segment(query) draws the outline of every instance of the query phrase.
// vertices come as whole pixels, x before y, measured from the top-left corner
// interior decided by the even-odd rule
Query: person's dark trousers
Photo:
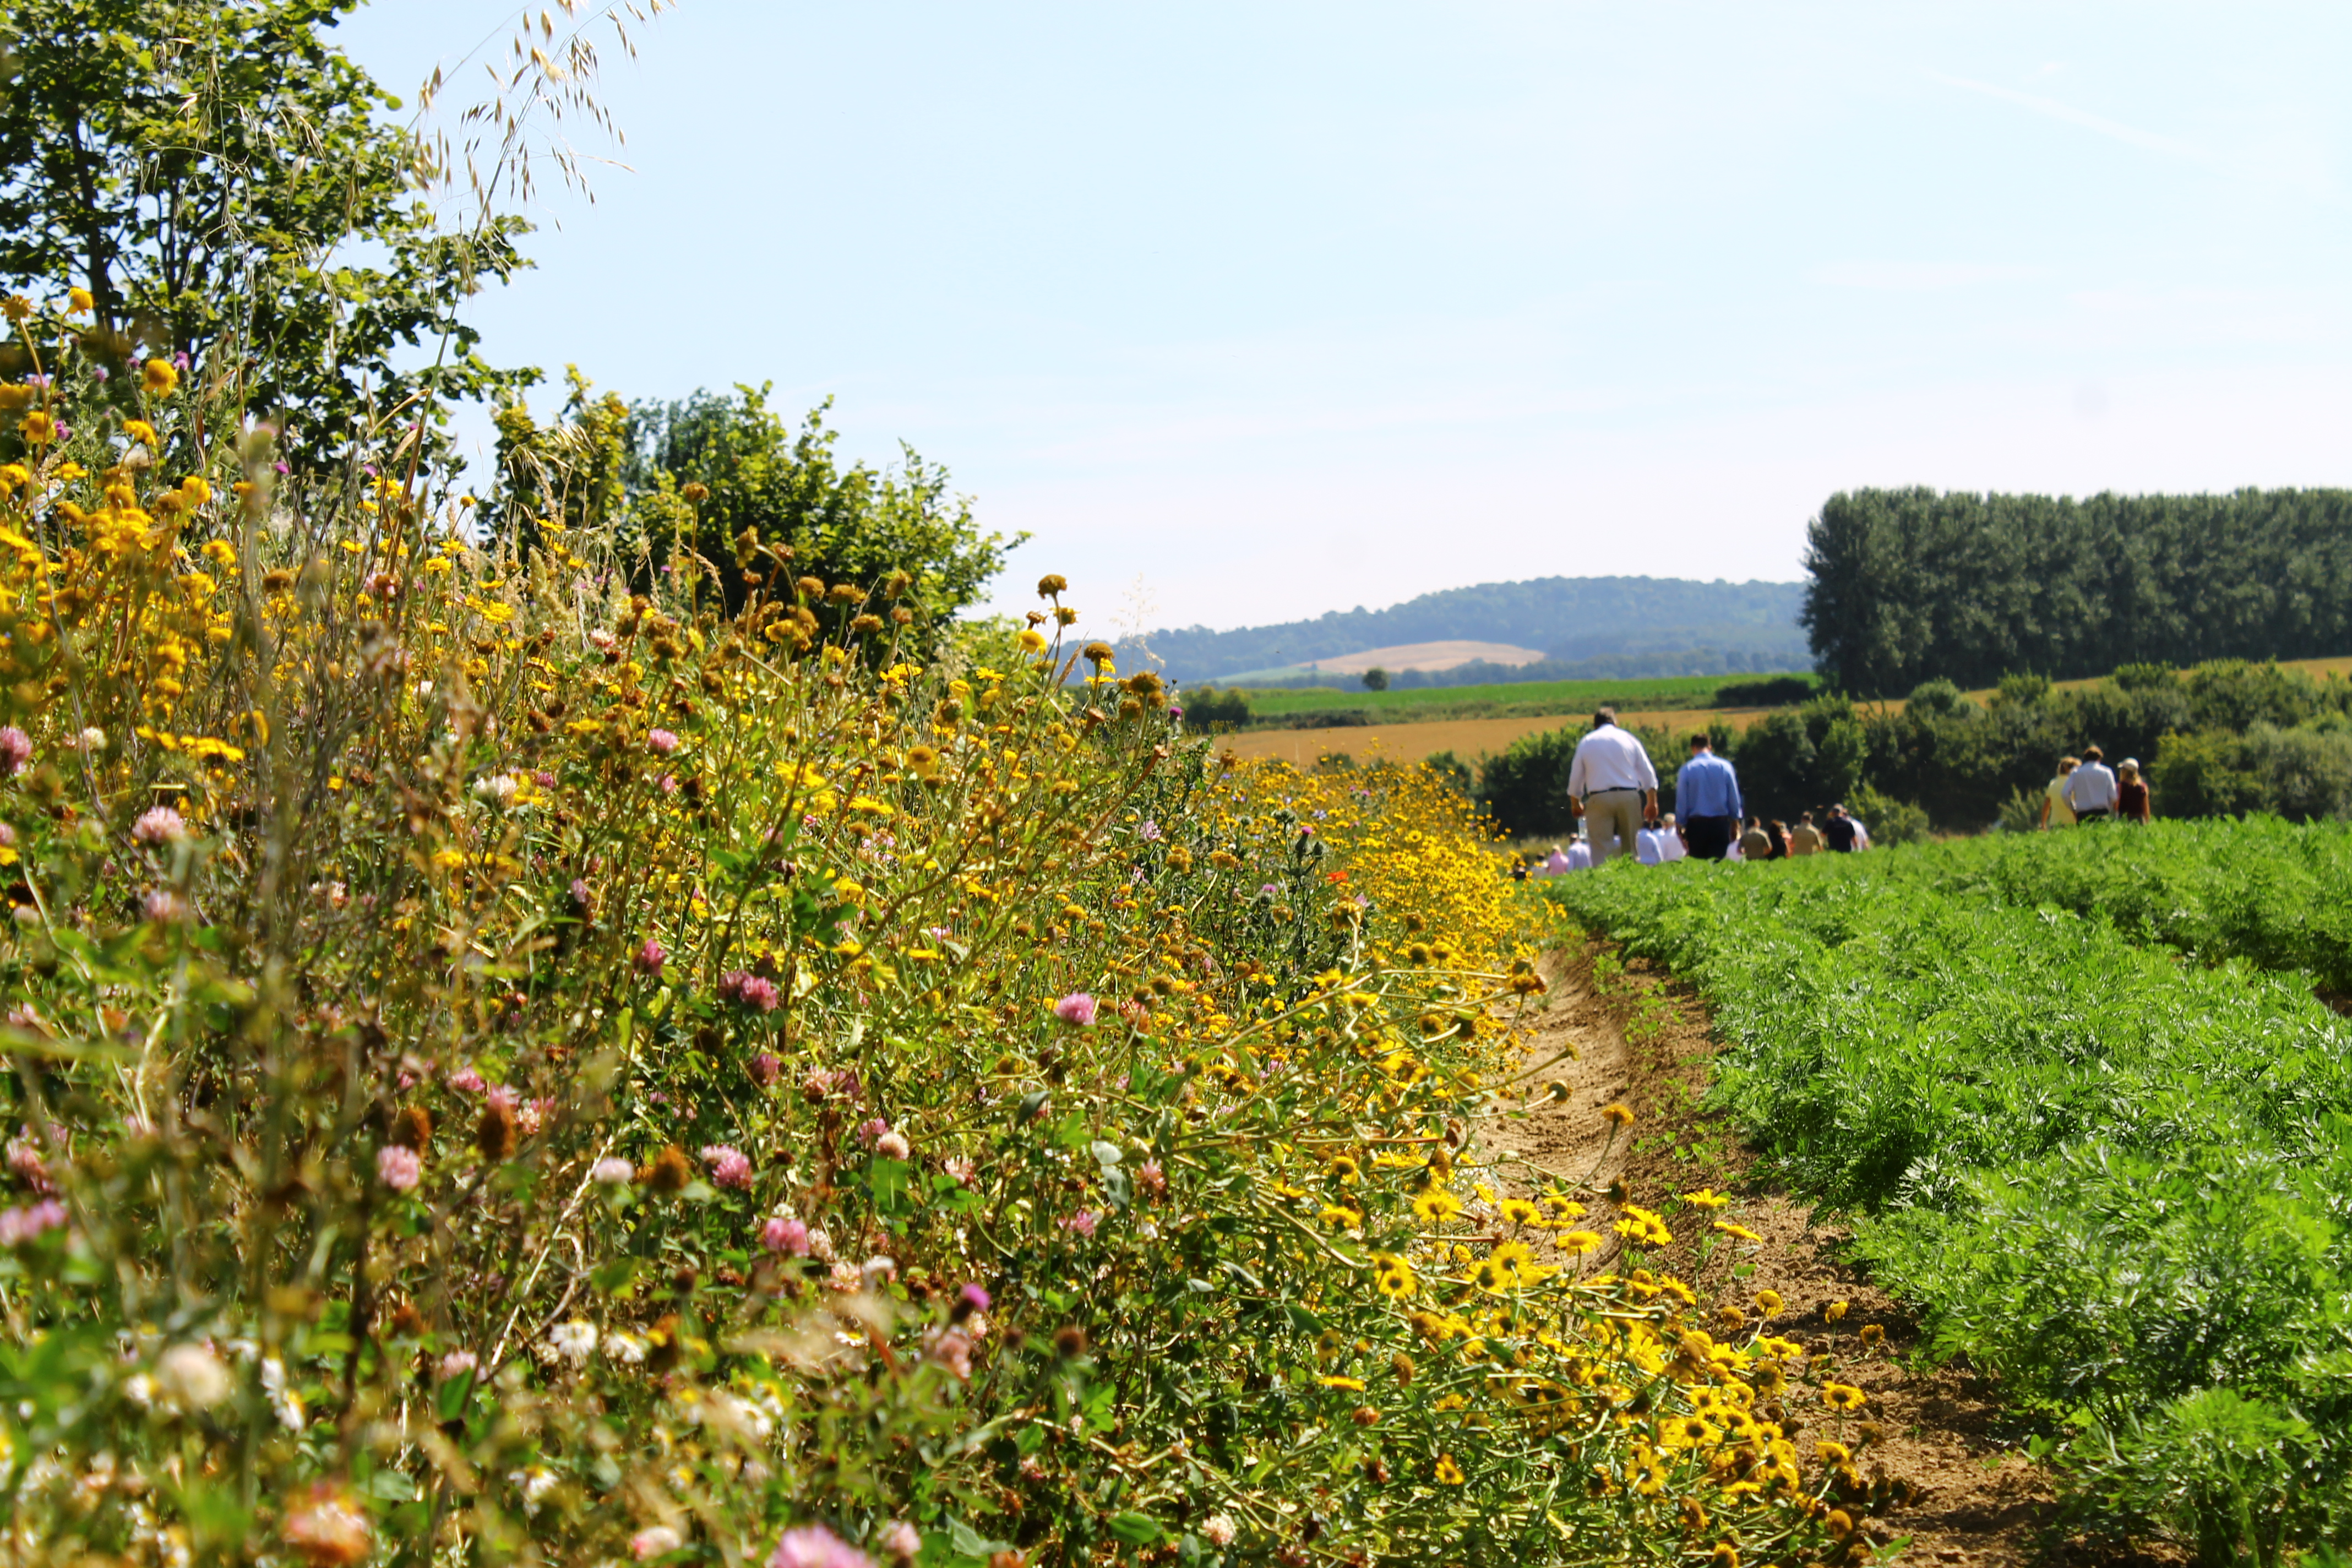
[[[1691,817],[1684,825],[1688,849],[1692,858],[1717,861],[1724,859],[1738,829],[1738,820],[1728,816]]]

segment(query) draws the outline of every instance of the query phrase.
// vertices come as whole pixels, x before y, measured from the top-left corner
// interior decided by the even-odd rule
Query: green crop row
[[[1858,1250],[1890,1287],[1925,1308],[1940,1352],[1963,1352],[2060,1434],[2085,1517],[2121,1526],[2157,1521],[2193,1540],[2208,1560],[2273,1559],[2289,1545],[2339,1538],[2352,1513],[2352,1031],[2294,979],[2138,944],[2113,921],[1993,897],[1996,870],[2090,855],[2089,836],[2041,837],[1998,852],[1948,848],[1755,868],[1627,868],[1554,881],[1546,892],[1577,920],[1669,966],[1707,995],[1721,1040],[1713,1090],[1800,1187],[1855,1215]],[[2110,851],[2155,853],[2159,838],[2126,845],[2118,834]]]
[[[2106,919],[2132,941],[2170,946],[2210,963],[2240,957],[2265,969],[2304,970],[2336,994],[2352,993],[2352,825],[2337,822],[2291,824],[2273,816],[2158,822],[2147,828],[2095,828],[2025,836],[1996,835],[1947,844],[1936,853],[1886,861],[1884,872],[1895,879],[1929,885],[1946,894],[1985,897],[2028,907],[2049,907]]]

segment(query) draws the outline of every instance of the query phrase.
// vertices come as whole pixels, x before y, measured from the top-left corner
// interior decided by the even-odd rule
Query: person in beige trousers
[[[1618,726],[1613,710],[1605,707],[1595,711],[1592,730],[1580,742],[1572,758],[1568,784],[1572,811],[1585,821],[1593,867],[1598,868],[1614,854],[1634,855],[1638,834],[1644,822],[1656,815],[1658,781],[1655,770],[1639,739]]]

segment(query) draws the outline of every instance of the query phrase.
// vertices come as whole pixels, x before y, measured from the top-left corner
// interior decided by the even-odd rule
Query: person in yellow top
[[[1812,812],[1807,811],[1801,815],[1800,820],[1788,833],[1790,857],[1806,856],[1821,852],[1823,847],[1822,836],[1814,823]]]
[[[2056,775],[2047,785],[2040,826],[2042,829],[2076,825],[2076,815],[2066,798],[2065,790],[2069,777],[2079,765],[2079,759],[2071,755],[2059,758]]]

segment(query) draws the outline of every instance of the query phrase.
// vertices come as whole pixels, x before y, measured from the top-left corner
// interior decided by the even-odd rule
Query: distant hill
[[[1502,680],[1591,676],[1622,679],[1805,668],[1811,656],[1797,617],[1805,595],[1803,584],[1706,582],[1641,577],[1549,578],[1441,590],[1385,609],[1331,612],[1312,620],[1219,632],[1198,626],[1153,632],[1120,649],[1122,666],[1138,668],[1137,654],[1147,649],[1179,680],[1307,679],[1301,667],[1396,645],[1471,640],[1544,650],[1546,660],[1517,667],[1478,664],[1413,679],[1450,684],[1456,679]]]

